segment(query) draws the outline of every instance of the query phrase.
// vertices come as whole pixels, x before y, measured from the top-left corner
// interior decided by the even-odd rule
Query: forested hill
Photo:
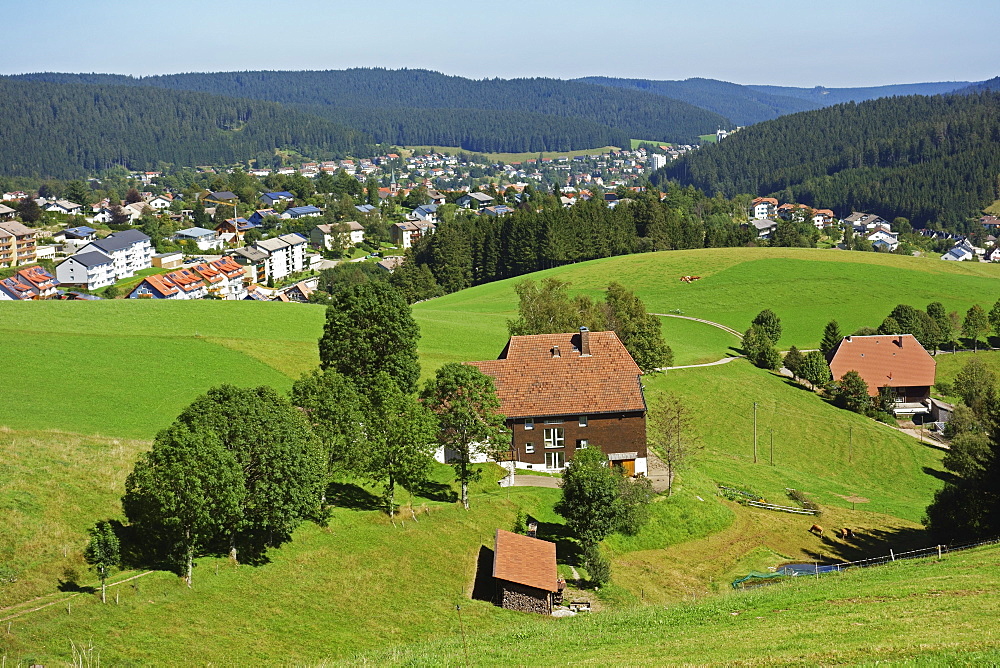
[[[584,77],[577,81],[619,88],[634,89],[684,101],[727,117],[736,125],[744,126],[772,119],[791,113],[820,108],[823,104],[797,97],[770,94],[750,87],[718,80],[695,78],[680,81],[612,78],[608,77]]]
[[[1000,77],[994,77],[994,78],[967,86],[956,91],[956,93],[965,94],[980,92],[988,90],[992,90],[995,91],[1000,90]]]
[[[135,78],[117,75],[40,73],[19,76],[29,80],[154,87],[203,92],[307,106],[310,111],[340,121],[348,121],[359,130],[370,133],[376,141],[399,144],[459,145],[469,150],[535,151],[589,148],[610,144],[627,146],[630,138],[694,144],[696,136],[732,126],[728,118],[687,103],[636,90],[617,89],[587,83],[543,78],[474,80],[423,70],[391,70],[372,68],[329,71],[270,71],[179,74]],[[538,124],[539,115],[552,117]],[[483,145],[491,137],[492,147]]]
[[[227,164],[255,158],[270,166],[278,148],[291,148],[316,158],[373,154],[371,140],[363,134],[325,119],[269,102],[228,98],[200,93],[108,86],[30,82],[0,77],[0,174],[60,178],[72,178],[91,174],[117,164],[138,170],[153,169],[161,162],[189,166],[204,164]]]
[[[796,98],[812,102],[818,107],[829,106],[846,102],[861,102],[886,97],[918,95],[928,96],[951,93],[969,85],[971,82],[927,82],[929,83],[897,84],[871,87],[831,88],[820,86],[809,88],[790,87],[766,85],[748,85],[747,88],[773,95]]]
[[[786,116],[749,127],[720,142],[675,161],[651,177],[655,184],[671,178],[723,196],[751,193],[833,210],[843,216],[854,210],[874,212],[886,218],[907,217],[917,228],[935,220],[951,229],[961,229],[999,196],[997,179],[1000,174],[1000,93],[985,92],[971,95],[917,96],[878,99],[858,104],[846,103],[823,109]]]

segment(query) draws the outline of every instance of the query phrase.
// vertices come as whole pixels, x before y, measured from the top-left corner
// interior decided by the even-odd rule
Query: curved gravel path
[[[676,314],[660,313],[650,313],[650,315],[683,319],[697,322],[709,325],[722,330],[736,337],[742,342],[743,337],[742,333],[728,326],[709,320]],[[744,357],[743,355],[726,357],[713,362],[700,364],[675,366],[658,368],[656,371],[663,371],[680,369],[706,367],[722,365]]]

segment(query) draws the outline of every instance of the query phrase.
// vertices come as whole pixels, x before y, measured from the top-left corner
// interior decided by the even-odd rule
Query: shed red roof
[[[916,387],[934,385],[936,362],[911,334],[895,335],[851,336],[844,338],[832,354],[830,366],[834,378],[839,380],[848,371],[857,371],[867,384],[870,396],[878,396],[880,387]]]
[[[644,411],[646,407],[639,378],[641,371],[614,332],[587,332],[590,354],[581,354],[582,333],[548,334],[512,337],[497,360],[468,362],[494,378],[502,412],[508,417]]]
[[[558,592],[558,576],[556,562],[556,547],[555,543],[513,533],[500,529],[496,529],[493,577],[550,592]]]

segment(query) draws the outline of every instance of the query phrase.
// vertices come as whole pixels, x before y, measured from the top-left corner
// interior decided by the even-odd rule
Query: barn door
[[[635,460],[623,460],[621,463],[624,470],[627,475],[631,477],[635,476]]]

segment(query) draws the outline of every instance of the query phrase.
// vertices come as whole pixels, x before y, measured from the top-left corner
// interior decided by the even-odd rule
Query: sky
[[[995,32],[1000,22],[1000,3],[996,0],[729,0],[669,1],[511,0],[499,3],[452,0],[399,1],[395,0],[180,0],[143,2],[59,0],[0,0],[12,19],[4,33],[0,74],[46,71],[101,72],[141,75],[197,71],[339,69],[354,67],[420,68],[473,78],[557,77],[568,78],[592,75],[654,79],[711,78],[745,84],[846,87],[939,81],[979,81],[1000,75],[1000,43]]]

